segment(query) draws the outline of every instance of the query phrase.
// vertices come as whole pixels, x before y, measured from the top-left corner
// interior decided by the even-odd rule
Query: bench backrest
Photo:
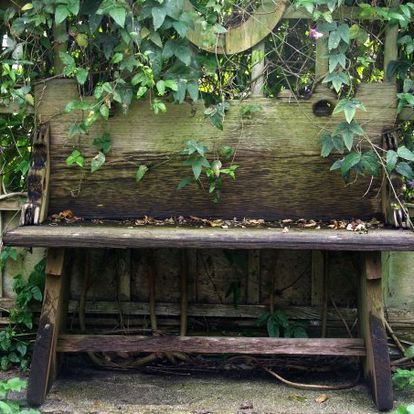
[[[118,219],[145,216],[162,217],[195,215],[227,218],[258,217],[268,219],[293,218],[322,218],[327,219],[381,216],[380,180],[361,177],[351,185],[346,187],[339,173],[331,172],[329,168],[335,157],[324,159],[320,156],[319,134],[324,128],[331,129],[343,120],[343,116],[315,116],[319,101],[328,101],[335,106],[336,97],[324,87],[318,90],[308,99],[297,100],[293,98],[281,97],[273,99],[251,98],[243,102],[232,102],[226,116],[223,131],[213,127],[205,117],[204,106],[201,102],[194,106],[186,103],[179,105],[169,104],[166,114],[154,115],[147,101],[134,103],[125,117],[119,108],[108,122],[98,122],[86,136],[69,138],[68,131],[70,124],[80,119],[81,114],[76,112],[64,114],[63,109],[70,100],[79,99],[76,84],[70,80],[53,80],[39,86],[36,97],[37,115],[41,123],[49,125],[50,180],[48,185],[49,199],[48,213],[52,214],[69,209],[77,216],[87,218],[111,218]],[[236,180],[225,178],[220,203],[213,203],[211,195],[193,185],[180,190],[176,187],[182,178],[191,175],[191,167],[183,165],[183,160],[177,155],[189,139],[199,141],[211,149],[229,145],[237,149],[235,163],[239,165]],[[356,118],[375,145],[381,145],[383,132],[394,125],[395,117],[395,87],[391,83],[378,84],[361,84],[355,97],[365,103],[367,112],[358,111]],[[91,174],[89,162],[84,168],[66,165],[65,161],[74,148],[81,148],[83,155],[90,161],[96,154],[91,141],[102,135],[107,131],[112,139],[112,149],[103,168]],[[241,118],[240,106],[257,102],[262,109],[249,118]],[[137,183],[135,176],[139,164],[160,166],[152,168],[141,182]]]

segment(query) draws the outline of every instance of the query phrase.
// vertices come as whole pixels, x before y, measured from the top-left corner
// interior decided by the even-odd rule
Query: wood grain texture
[[[49,194],[50,170],[50,135],[49,124],[45,123],[40,126],[36,132],[33,139],[32,159],[28,176],[28,199],[26,204],[22,207],[21,218],[21,223],[25,225],[37,224],[41,223],[47,218]]]
[[[24,226],[6,232],[3,237],[4,244],[12,246],[53,247],[77,247],[100,248],[106,247],[117,248],[160,248],[165,247],[188,248],[267,249],[295,249],[302,250],[311,249],[362,251],[414,251],[414,233],[410,231],[398,230],[373,230],[367,233],[361,234],[343,230],[303,230],[293,229],[288,232],[284,232],[280,229],[247,229],[235,228],[231,229],[166,227],[146,226],[140,227],[81,225],[73,226],[57,226],[43,225],[41,226]]]
[[[364,342],[360,339],[318,339],[302,338],[298,339],[274,338],[210,337],[179,337],[175,336],[163,337],[158,336],[150,337],[142,336],[94,335],[61,335],[58,341],[58,352],[81,352],[94,351],[107,352],[111,351],[134,352],[173,352],[216,354],[226,353],[280,355],[334,355],[365,356]]]
[[[59,332],[60,322],[65,311],[62,306],[62,301],[64,292],[62,276],[64,257],[64,249],[50,249],[48,253],[48,262],[46,266],[46,275],[44,297],[37,335],[34,348],[30,373],[27,397],[28,403],[32,406],[39,406],[44,402],[47,392],[50,387],[52,382],[56,375],[56,343]]]
[[[380,197],[377,196],[379,183],[375,181],[369,188],[370,178],[362,178],[350,186],[345,186],[339,174],[328,171],[333,159],[321,159],[320,154],[319,134],[325,128],[332,128],[342,120],[342,116],[320,117],[313,115],[312,106],[320,100],[325,99],[335,102],[335,96],[324,87],[307,100],[254,98],[243,103],[234,101],[226,117],[223,133],[212,126],[204,117],[203,103],[195,104],[169,105],[167,113],[157,116],[153,114],[147,101],[133,104],[127,116],[118,113],[107,122],[102,122],[81,138],[81,149],[88,161],[86,168],[90,168],[89,162],[96,153],[91,144],[92,140],[106,131],[112,135],[113,147],[104,166],[94,174],[83,172],[77,167],[66,167],[65,160],[80,140],[68,138],[68,125],[79,118],[80,114],[59,115],[68,101],[78,97],[73,82],[66,80],[47,82],[37,93],[38,115],[43,122],[50,121],[51,135],[51,153],[50,214],[70,208],[76,215],[88,218],[121,218],[148,215],[159,217],[198,215],[216,217],[262,217],[267,219],[312,217],[319,218],[370,217],[381,213]],[[183,165],[178,155],[188,139],[195,139],[217,150],[227,144],[237,148],[236,162],[240,165],[236,181],[225,179],[221,202],[214,205],[210,195],[192,186],[180,191],[176,188],[181,179],[191,174],[191,169]],[[381,145],[381,132],[392,126],[395,119],[395,90],[393,85],[383,84],[360,85],[356,97],[365,103],[368,112],[358,111],[357,118],[375,144]],[[156,165],[172,156],[177,157],[157,168],[153,168],[139,185],[134,179],[138,164]],[[250,119],[240,120],[240,105],[253,102],[262,105],[263,109]]]
[[[369,381],[373,398],[377,407],[380,411],[389,410],[393,407],[393,394],[391,376],[390,360],[389,356],[387,338],[383,322],[384,316],[384,310],[381,271],[381,261],[380,252],[369,252],[361,255],[362,275],[360,282],[358,314],[359,325],[361,337],[365,340],[366,350],[366,356],[363,360],[363,365],[365,378]],[[375,274],[375,278],[371,277]]]

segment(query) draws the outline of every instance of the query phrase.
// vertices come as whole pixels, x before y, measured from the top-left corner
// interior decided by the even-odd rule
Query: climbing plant
[[[346,181],[351,181],[359,175],[380,176],[384,171],[386,178],[395,173],[404,179],[404,198],[412,199],[414,155],[411,130],[405,125],[405,138],[398,147],[385,150],[374,145],[355,117],[358,111],[366,111],[364,103],[355,98],[355,90],[362,81],[387,81],[381,63],[385,24],[399,26],[400,58],[391,62],[386,71],[389,78],[397,77],[400,87],[398,94],[398,112],[407,107],[414,108],[413,83],[411,76],[414,42],[411,34],[414,3],[392,5],[358,2],[359,16],[369,21],[375,18],[376,23],[363,24],[336,11],[345,4],[343,0],[294,0],[294,7],[306,10],[314,21],[283,22],[267,37],[265,49],[230,56],[204,52],[191,44],[186,35],[196,26],[209,35],[212,42],[230,26],[240,24],[260,2],[204,0],[193,1],[190,9],[186,0],[34,0],[15,4],[1,11],[3,42],[0,100],[5,105],[17,105],[21,117],[35,104],[33,86],[38,80],[64,76],[75,79],[79,88],[79,98],[67,103],[65,112],[82,111],[83,118],[71,126],[68,135],[74,139],[74,148],[67,156],[66,164],[83,168],[87,165],[92,174],[103,166],[111,148],[109,136],[96,137],[94,142],[97,152],[93,159],[87,161],[76,143],[86,135],[90,127],[98,120],[108,121],[118,106],[125,114],[133,100],[145,100],[155,114],[163,114],[172,102],[196,101],[201,98],[207,103],[206,121],[222,129],[230,99],[244,99],[252,81],[251,70],[258,62],[267,60],[265,95],[274,96],[284,89],[291,89],[299,97],[309,96],[317,84],[322,83],[332,88],[339,96],[333,114],[343,114],[343,119],[334,129],[321,132],[321,156],[326,157],[335,152],[344,155],[333,163],[331,169],[340,171]],[[214,159],[204,166],[208,186],[213,194],[221,189],[223,175],[233,176],[236,169],[232,158],[227,168],[216,168],[223,162],[214,154]],[[325,40],[328,70],[320,80],[315,75],[313,60],[315,41]],[[26,155],[22,153],[22,161],[11,165],[17,181],[22,181],[28,166]],[[141,181],[152,167],[146,164],[138,164],[136,174],[137,182]],[[23,152],[17,143],[13,149]],[[183,159],[187,164],[195,160]],[[198,181],[198,173],[193,177]]]
[[[44,280],[45,260],[41,260],[34,268],[27,280],[23,276],[19,274],[14,277],[13,290],[16,295],[15,302],[15,306],[9,310],[9,325],[0,331],[0,369],[6,370],[13,366],[25,370],[29,367],[30,359],[30,350],[35,334],[33,327],[33,305],[41,303]]]

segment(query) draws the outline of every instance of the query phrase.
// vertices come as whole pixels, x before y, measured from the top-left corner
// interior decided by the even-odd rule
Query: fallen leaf
[[[288,399],[294,401],[298,401],[302,402],[306,401],[306,397],[301,395],[295,394],[293,394],[288,396]]]
[[[320,404],[321,404],[327,401],[329,398],[327,394],[321,394],[321,395],[316,398],[315,397],[315,402],[319,403]]]

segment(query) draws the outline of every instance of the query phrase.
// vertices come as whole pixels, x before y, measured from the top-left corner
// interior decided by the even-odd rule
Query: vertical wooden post
[[[316,45],[315,68],[315,79],[317,83],[324,78],[328,74],[329,70],[329,64],[328,57],[329,53],[328,48],[328,39],[324,36],[316,41]]]
[[[131,278],[131,252],[130,248],[125,250],[119,250],[117,253],[117,263],[118,285],[118,301],[131,301],[131,288],[130,284]]]
[[[248,250],[248,270],[247,274],[246,295],[246,304],[260,304],[261,298],[261,269],[260,250]]]
[[[367,354],[363,361],[364,376],[369,382],[374,401],[380,411],[390,410],[393,406],[393,396],[389,354],[387,337],[383,322],[384,318],[381,271],[381,252],[367,252],[362,254],[362,271],[360,277],[360,284],[358,314],[359,324],[361,335],[365,342]]]
[[[57,367],[56,356],[56,346],[60,324],[63,319],[63,315],[67,310],[63,305],[64,288],[63,287],[64,283],[67,279],[67,275],[63,272],[64,264],[64,249],[60,248],[55,248],[48,251],[46,270],[46,277],[43,303],[36,340],[33,353],[31,369],[29,379],[29,385],[27,393],[27,400],[30,406],[39,406],[44,402],[47,392],[56,376]]]
[[[265,79],[264,81],[265,61],[265,45],[264,40],[252,48],[251,63],[252,63],[251,82],[251,96],[263,96]]]
[[[388,67],[390,62],[398,59],[398,42],[397,44],[398,36],[398,24],[388,24],[385,31],[384,50],[384,80],[386,81],[395,82],[395,77],[390,78],[388,73]],[[397,1],[393,0],[391,3],[391,7],[395,7],[399,4],[398,0]]]
[[[196,249],[187,249],[188,273],[188,290],[190,297],[190,301],[197,303],[198,299],[198,290],[197,286],[198,274],[198,261],[197,257],[198,257]]]
[[[64,65],[60,58],[59,53],[67,51],[67,42],[66,38],[67,34],[67,29],[66,22],[59,24],[55,24],[53,28],[53,40],[54,64],[55,74],[59,74],[63,73]]]
[[[188,253],[186,249],[182,249],[180,252],[180,314],[180,336],[187,336],[188,320],[188,257],[187,255]]]
[[[261,285],[260,262],[260,250],[248,250],[248,265],[246,289],[246,304],[259,304],[261,299]],[[251,95],[257,97],[263,96],[265,83],[264,75],[265,69],[265,41],[262,41],[252,48],[251,63],[252,63],[251,80]]]
[[[384,81],[390,83],[394,83],[396,89],[396,81],[395,76],[390,77],[388,69],[390,62],[398,59],[398,24],[392,25],[388,24],[385,31],[384,48]],[[381,192],[382,211],[385,218],[385,222],[392,224],[394,224],[394,211],[392,205],[394,201],[397,201],[392,190],[391,185],[399,186],[399,180],[393,179],[393,185],[384,177],[382,185]],[[399,4],[398,0],[392,0],[390,6],[395,6]],[[394,148],[387,148],[385,141],[383,145],[386,150]]]
[[[321,313],[321,337],[326,337],[327,331],[327,321],[328,299],[329,294],[328,290],[329,282],[329,256],[327,251],[314,250],[316,251],[312,251],[312,275],[311,298],[311,305],[320,307]]]

